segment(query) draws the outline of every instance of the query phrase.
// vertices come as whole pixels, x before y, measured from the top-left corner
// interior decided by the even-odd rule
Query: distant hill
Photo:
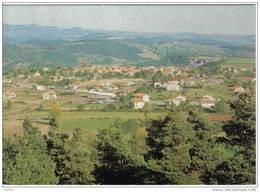
[[[189,63],[190,57],[202,56],[215,57],[255,57],[255,36],[210,35],[186,33],[171,34],[157,33],[142,33],[117,31],[88,30],[81,28],[73,28],[69,29],[63,28],[35,25],[15,25],[3,24],[3,53],[4,69],[10,69],[16,67],[63,66],[69,66],[76,65],[80,63],[97,64],[110,64],[137,65],[141,66],[146,65],[185,65]]]

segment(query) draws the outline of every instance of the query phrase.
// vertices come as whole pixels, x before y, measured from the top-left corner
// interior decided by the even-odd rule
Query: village
[[[43,103],[50,102],[60,102],[64,100],[68,103],[77,105],[82,104],[110,105],[119,103],[124,97],[128,97],[129,106],[124,110],[143,110],[147,105],[151,109],[156,109],[160,108],[161,110],[169,108],[173,105],[178,106],[185,103],[197,106],[203,109],[212,109],[219,103],[224,100],[226,102],[229,96],[249,91],[249,84],[255,84],[255,68],[251,69],[243,68],[232,68],[230,67],[222,68],[220,72],[210,76],[206,73],[197,72],[191,67],[145,67],[123,66],[115,65],[109,66],[105,65],[95,66],[91,66],[85,64],[75,67],[54,69],[46,68],[39,69],[24,73],[9,73],[5,75],[3,80],[4,88],[3,95],[4,101],[11,100],[19,100],[19,95],[23,92],[27,92],[26,100],[30,100],[30,93],[36,92],[39,98]]]

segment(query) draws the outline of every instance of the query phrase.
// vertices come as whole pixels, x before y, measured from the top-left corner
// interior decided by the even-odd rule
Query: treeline
[[[147,133],[143,141],[134,134],[130,137],[126,137],[119,128],[104,129],[99,131],[95,140],[92,144],[86,146],[82,140],[83,136],[79,128],[75,129],[72,136],[58,132],[59,123],[56,119],[55,114],[50,114],[50,126],[48,134],[43,136],[39,130],[26,118],[23,124],[24,135],[3,139],[3,184],[66,184],[70,185],[95,184],[177,184],[255,184],[256,167],[255,156],[255,138],[255,96],[248,94],[242,94],[229,103],[234,115],[230,121],[219,123],[215,123],[203,118],[195,108],[190,108],[188,112],[174,107],[163,119],[152,119],[146,114],[145,124]]]

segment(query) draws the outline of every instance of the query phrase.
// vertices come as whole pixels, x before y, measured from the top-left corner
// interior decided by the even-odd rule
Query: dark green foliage
[[[61,179],[65,169],[65,162],[64,162],[66,158],[65,144],[69,137],[67,134],[61,134],[57,132],[57,128],[55,127],[51,127],[46,138],[46,140],[48,151],[49,154],[55,163],[56,164],[55,173],[56,175],[59,179],[59,183],[63,183]]]
[[[94,183],[95,179],[92,173],[94,170],[94,163],[92,162],[96,161],[92,158],[91,151],[92,153],[94,152],[87,149],[82,146],[82,134],[80,129],[76,128],[73,133],[73,135],[71,139],[66,142],[64,147],[65,149],[65,153],[66,157],[64,161],[64,169],[62,174],[60,177],[60,184],[68,184],[73,185],[78,184],[76,185],[85,184],[90,184]]]
[[[95,171],[96,180],[102,184],[142,184],[144,179],[141,175],[145,174],[142,170],[146,169],[145,168],[142,158],[132,153],[130,148],[127,143],[123,138],[121,133],[119,129],[110,129],[104,130],[99,131],[98,135],[97,146],[99,163],[96,168]]]
[[[213,125],[206,121],[206,120],[199,116],[199,112],[195,110],[191,110],[189,113],[188,121],[192,124],[192,127],[195,133],[194,137],[190,140],[192,145],[189,151],[191,159],[191,166],[190,168],[195,171],[198,171],[202,176],[202,178],[204,174],[210,170],[214,169],[219,162],[221,162],[222,158],[221,154],[216,150],[215,146],[216,148],[215,138],[213,137],[214,133],[214,123]]]
[[[217,102],[217,104],[211,108],[214,108],[212,110],[216,112],[229,112],[230,110],[230,108],[228,104],[222,99],[221,101]]]
[[[148,153],[146,157],[147,160],[152,159],[157,159],[159,160],[163,158],[163,149],[168,146],[165,140],[166,136],[167,138],[168,132],[166,128],[165,128],[170,121],[171,120],[169,117],[165,117],[167,118],[156,120],[152,120],[150,121],[146,130],[147,130],[148,134],[146,138],[146,142],[149,147],[149,149]]]
[[[213,181],[213,183],[222,184],[256,184],[256,145],[255,147],[256,138],[255,131],[256,133],[255,116],[255,97],[250,94],[242,94],[237,96],[239,97],[230,103],[231,108],[235,113],[234,117],[223,125],[223,130],[225,131],[227,138],[223,141],[227,141],[229,145],[237,146],[239,150],[236,153],[232,159],[225,161],[221,163],[209,174]]]
[[[150,172],[150,177],[151,181],[155,184],[197,184],[202,182],[197,178],[192,175],[190,170],[191,160],[189,152],[190,146],[189,141],[192,134],[187,132],[191,131],[190,126],[186,120],[185,122],[185,117],[183,117],[179,114],[173,112],[174,116],[168,116],[164,119],[158,120],[154,120],[150,121],[147,130],[148,134],[146,140],[146,142],[149,148],[146,157],[148,169]]]
[[[253,95],[249,94],[240,94],[237,99],[230,103],[230,106],[232,110],[234,110],[235,115],[234,116],[232,120],[226,123],[223,127],[223,129],[227,135],[227,137],[231,139],[232,142],[238,145],[240,145],[246,148],[255,146],[256,133],[255,132],[255,125],[256,119],[255,112],[256,114],[255,107],[255,98]]]
[[[24,130],[24,137],[15,137],[13,140],[7,139],[4,140],[4,146],[3,151],[4,155],[3,162],[3,182],[6,184],[56,184],[58,180],[54,173],[55,165],[51,158],[48,156],[46,143],[40,132],[37,128],[33,127],[30,121],[26,119],[23,124]]]

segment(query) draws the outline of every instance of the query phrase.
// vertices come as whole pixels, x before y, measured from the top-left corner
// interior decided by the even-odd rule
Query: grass
[[[223,65],[223,67],[227,67],[242,68],[254,68],[256,64],[256,62],[255,58],[230,58],[232,59],[228,59]]]

